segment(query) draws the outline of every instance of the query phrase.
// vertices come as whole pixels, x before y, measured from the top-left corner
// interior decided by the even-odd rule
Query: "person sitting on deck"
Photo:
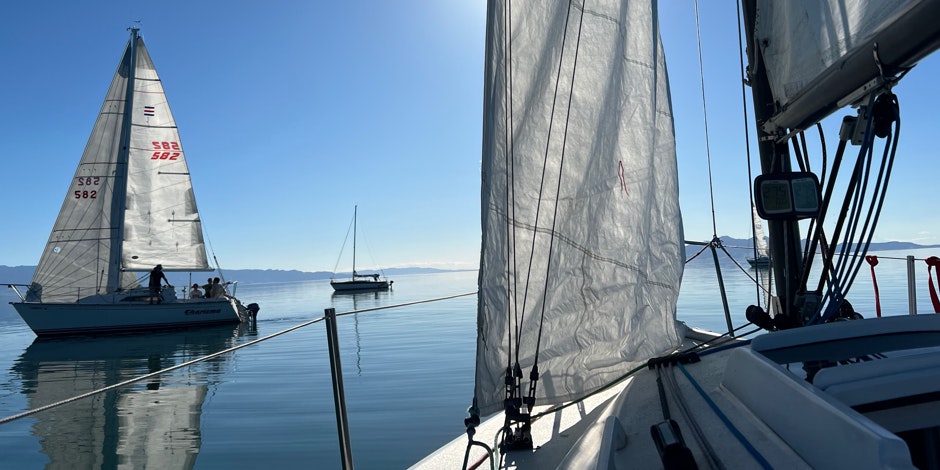
[[[190,294],[190,299],[200,299],[204,298],[203,292],[202,291],[198,283],[194,283],[192,286]]]
[[[150,296],[150,303],[153,304],[156,298],[156,303],[162,303],[162,298],[161,294],[162,288],[162,282],[166,282],[167,286],[171,287],[169,282],[164,273],[162,265],[159,264],[151,271],[149,280]]]

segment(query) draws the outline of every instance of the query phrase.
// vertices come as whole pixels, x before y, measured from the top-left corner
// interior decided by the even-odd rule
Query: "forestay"
[[[656,2],[608,1],[572,2],[512,1],[492,0],[489,7],[484,105],[482,217],[483,241],[480,276],[476,382],[475,397],[483,415],[501,409],[505,395],[505,371],[517,362],[527,372],[538,357],[537,403],[557,403],[584,396],[618,377],[641,361],[677,346],[675,308],[685,258],[679,207],[673,121],[664,55],[659,37]]]

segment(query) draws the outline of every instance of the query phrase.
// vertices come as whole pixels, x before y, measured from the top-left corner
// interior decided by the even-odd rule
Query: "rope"
[[[699,13],[698,1],[694,1],[695,12],[697,40],[700,76],[702,95],[702,101],[704,125],[706,158],[708,170],[709,193],[712,217],[713,237],[717,237],[717,225],[715,212],[714,191],[710,153],[707,114],[702,49],[702,44]]]
[[[875,267],[878,263],[878,257],[874,255],[869,255],[864,257],[866,261],[870,266],[871,275],[873,284],[876,313],[876,314],[879,319],[882,315],[879,291],[875,273]],[[933,287],[931,284],[931,288]]]
[[[504,71],[507,87],[506,94],[508,99],[503,101],[505,119],[504,128],[507,152],[506,172],[507,204],[513,214],[507,214],[506,230],[507,234],[506,279],[513,279],[512,289],[507,287],[506,295],[507,315],[507,371],[511,370],[513,357],[513,326],[517,337],[520,333],[521,323],[518,317],[520,309],[518,305],[518,276],[512,276],[513,267],[518,265],[516,258],[516,232],[513,228],[516,217],[515,213],[514,182],[515,167],[514,148],[514,141],[512,132],[514,119],[514,109],[510,104],[513,100],[512,50],[509,39],[512,35],[512,2],[508,0],[504,8],[505,22],[508,30],[502,39],[507,58]],[[518,364],[518,350],[514,356]]]
[[[737,0],[736,4],[738,21],[737,24],[739,55],[739,66],[741,71],[746,75],[742,77],[741,84],[742,108],[745,150],[748,178],[748,193],[751,207],[755,208],[754,193],[751,189],[750,182],[754,180],[750,153],[748,108],[746,94],[746,85],[749,81],[745,71],[746,67],[744,61],[744,42],[742,32],[742,25],[741,2]],[[757,228],[752,217],[751,231],[754,242],[751,247],[753,256],[756,259],[758,255],[757,248]],[[760,284],[757,282],[758,288],[756,289],[758,298],[760,300]]]
[[[940,313],[940,298],[938,298],[937,290],[934,286],[934,282],[931,273],[931,267],[938,271],[938,283],[940,283],[940,257],[932,256],[925,260],[928,267],[928,280],[929,292],[935,313]]]
[[[576,404],[580,403],[615,386],[643,369],[648,367],[647,363],[643,363],[627,372],[609,383],[586,395],[570,402],[552,407],[540,413],[532,415],[533,422],[537,419],[557,412]],[[743,346],[750,344],[750,340],[740,341],[735,341],[730,344],[724,344],[713,346],[706,346],[732,334],[728,332],[718,336],[707,342],[701,343],[691,347],[687,350],[675,352],[675,354],[683,354],[696,351],[702,351],[698,353],[701,356],[727,349]],[[762,331],[762,328],[756,328],[737,337],[739,339]],[[734,329],[733,332],[740,330],[752,324],[748,323]]]
[[[570,110],[573,99],[575,79],[575,73],[577,69],[578,55],[580,48],[580,42],[584,16],[584,11],[580,16],[574,52],[571,79],[568,96],[568,110],[565,121],[557,179],[551,234],[555,233],[558,209],[560,205],[560,198],[562,177],[567,146],[567,133],[571,114]],[[538,371],[538,365],[543,328],[549,288],[549,284],[553,255],[555,236],[550,237],[547,259],[545,282],[543,286],[541,312],[531,375],[529,397],[534,403]],[[559,81],[562,62],[562,58],[559,58],[559,76],[555,79]],[[534,255],[535,238],[533,235],[533,249],[530,255]],[[548,141],[546,141],[546,154],[548,150]]]
[[[147,379],[158,376],[164,373],[179,369],[223,355],[237,350],[272,338],[323,320],[325,318],[321,317],[270,335],[208,355],[157,371],[124,381],[56,402],[42,406],[38,408],[4,418],[0,419],[0,425],[29,416],[76,401],[135,383]]]
[[[42,406],[38,408],[0,419],[0,425],[86,398],[113,390],[173,371],[215,358],[220,356],[282,335],[308,326],[323,321],[325,317],[319,317],[314,319],[257,339],[214,353],[173,366],[82,394]],[[476,294],[476,291],[448,296],[399,304],[345,312],[336,314],[337,317],[347,315],[408,306],[457,298]]]

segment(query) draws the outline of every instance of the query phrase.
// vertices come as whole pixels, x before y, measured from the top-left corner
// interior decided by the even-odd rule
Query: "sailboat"
[[[342,281],[331,279],[330,283],[336,293],[371,291],[385,290],[389,289],[394,281],[384,279],[377,273],[361,274],[356,269],[356,252],[357,218],[358,206],[354,206],[353,231],[352,264],[352,275],[351,279]]]
[[[24,294],[13,286],[21,300],[12,305],[36,335],[93,333],[241,322],[249,317],[249,310],[231,295],[206,299],[179,299],[171,286],[154,291],[140,284],[136,273],[147,273],[159,265],[166,271],[211,272],[184,149],[160,79],[137,28],[130,28],[130,37],[115,74],[33,277]]]
[[[475,384],[464,434],[417,463],[414,468],[940,468],[940,315],[903,315],[864,319],[847,300],[853,278],[873,234],[897,143],[900,108],[891,88],[920,60],[940,47],[940,1],[866,2],[791,2],[743,0],[740,8],[747,62],[745,81],[752,95],[762,174],[752,182],[757,211],[769,224],[776,312],[753,304],[745,314],[755,338],[743,341],[733,330],[721,335],[675,321],[675,311],[685,256],[679,204],[674,126],[665,56],[659,35],[657,2],[593,0],[563,2],[489,0],[487,19],[482,158],[482,252],[480,266]],[[837,151],[823,171],[809,167],[820,160],[790,153],[791,141],[839,109],[846,111]],[[846,187],[836,183],[844,159],[853,178]],[[810,281],[818,247],[822,247],[822,275]],[[804,256],[800,233],[804,229],[811,240]],[[850,144],[859,146],[855,161],[844,151]]]
[[[770,263],[769,249],[767,243],[763,228],[763,222],[756,209],[752,205],[752,215],[755,239],[755,245],[756,255],[753,257],[747,257],[746,260],[752,267],[759,268],[764,268],[769,267]]]

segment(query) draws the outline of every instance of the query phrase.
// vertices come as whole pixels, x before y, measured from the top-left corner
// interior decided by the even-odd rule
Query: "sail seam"
[[[526,229],[535,233],[539,233],[552,236],[593,259],[630,270],[643,277],[646,284],[657,286],[670,289],[675,289],[674,285],[657,281],[651,280],[646,271],[637,266],[616,259],[601,255],[576,242],[575,240],[553,229],[539,227],[506,217],[506,219],[513,227],[518,228]],[[498,214],[503,215],[498,210],[493,209]]]

